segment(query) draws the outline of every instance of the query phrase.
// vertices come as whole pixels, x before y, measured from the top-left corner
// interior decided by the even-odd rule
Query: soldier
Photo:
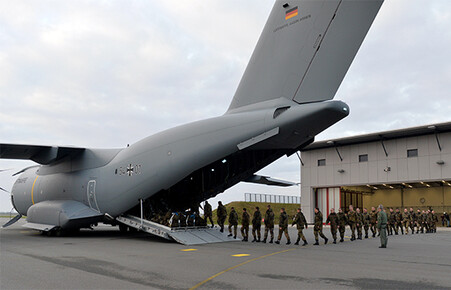
[[[363,221],[363,217],[362,213],[361,213],[359,208],[357,208],[356,211],[356,223],[357,235],[357,239],[363,240],[362,239],[362,231]]]
[[[268,232],[270,232],[271,239],[269,242],[269,243],[273,243],[274,235],[274,213],[269,204],[267,207],[267,210],[265,216],[264,222],[265,224],[265,231],[264,236],[263,243],[266,243]]]
[[[395,213],[393,209],[394,208],[390,208],[390,212],[388,217],[389,223],[389,230],[391,235],[393,235],[393,231],[397,236],[398,234],[398,233],[397,229],[395,225],[396,225],[396,218]]]
[[[412,234],[415,234],[415,229],[416,219],[416,215],[414,211],[413,212],[413,208],[410,208],[410,209],[409,213],[411,218],[410,223],[410,228],[412,232]]]
[[[172,215],[172,216],[170,220],[171,228],[178,228],[180,226],[179,219],[179,214],[176,212],[175,211]]]
[[[187,226],[189,227],[193,227],[195,224],[195,215],[193,211],[191,210],[190,209],[187,213]]]
[[[406,234],[408,234],[408,229],[410,224],[411,218],[409,212],[408,213],[407,208],[405,208],[403,213],[402,216],[402,223],[405,229]]]
[[[338,216],[338,227],[340,234],[340,242],[343,242],[344,240],[345,229],[346,225],[348,222],[347,217],[343,212],[341,208],[339,208],[337,216]]]
[[[420,228],[422,228],[422,217],[420,209],[417,209],[416,218],[416,223],[417,229],[416,233],[418,234],[420,232]]]
[[[432,221],[432,232],[436,233],[436,225],[438,221],[438,218],[436,214],[435,216],[435,212],[433,209],[431,213],[432,213],[433,220]]]
[[[214,227],[214,223],[212,217],[212,208],[208,201],[205,201],[204,208],[204,218],[206,223],[208,222],[208,218],[209,219],[212,225],[211,227],[213,228]]]
[[[370,222],[370,217],[366,208],[363,209],[363,215],[362,213],[363,219],[363,225],[365,232],[365,238],[368,238],[368,234]]]
[[[279,244],[282,236],[282,233],[284,233],[286,237],[287,241],[286,245],[287,244],[288,246],[291,242],[290,241],[290,237],[288,233],[288,216],[286,213],[284,208],[281,208],[280,212],[279,221],[279,229],[278,240],[274,243]]]
[[[370,226],[373,239],[376,235],[377,229],[376,230],[377,214],[375,207],[373,207],[371,208],[370,219]]]
[[[227,236],[231,237],[232,235],[232,227],[233,229],[233,238],[236,239],[237,234],[238,216],[238,215],[235,210],[234,207],[231,207],[231,213],[230,211],[228,222],[229,220],[229,227],[228,225],[229,235]]]
[[[223,232],[224,230],[224,223],[227,217],[227,211],[225,207],[220,200],[219,202],[218,200],[217,216],[217,220],[218,224],[220,227],[220,232]]]
[[[427,227],[427,233],[432,233],[433,227],[433,216],[431,211],[430,208],[427,212],[427,217],[426,221]]]
[[[323,223],[323,218],[322,214],[319,210],[319,208],[315,208],[314,229],[314,233],[315,239],[316,241],[314,245],[319,245],[319,241],[318,234],[324,239],[325,243],[326,245],[328,241],[328,240],[326,236],[324,235],[322,231]]]
[[[326,220],[326,224],[329,223],[330,223],[330,228],[333,239],[334,240],[333,243],[336,244],[337,234],[337,230],[339,223],[338,215],[335,213],[334,208],[330,208],[330,213],[327,219]]]
[[[297,209],[297,213],[295,216],[293,220],[292,226],[294,226],[296,224],[298,232],[298,236],[297,240],[294,245],[299,245],[300,238],[304,242],[302,246],[306,246],[308,244],[304,235],[303,234],[304,225],[306,229],[308,226],[305,217],[301,211],[301,207]]]
[[[396,228],[398,232],[400,228],[402,234],[404,234],[403,228],[402,225],[402,214],[400,212],[399,208],[397,208],[395,213],[396,223]]]
[[[356,218],[356,213],[353,209],[353,206],[351,205],[349,205],[349,209],[347,217],[348,217],[348,222],[350,226],[351,232],[351,239],[349,240],[353,241],[356,239],[355,236]]]
[[[241,233],[243,237],[243,240],[241,241],[248,241],[249,228],[250,220],[250,216],[247,212],[246,208],[243,208],[242,221]]]
[[[380,205],[378,207],[378,214],[377,223],[377,227],[380,233],[380,237],[381,245],[379,248],[386,248],[388,239],[386,234],[387,216],[387,215],[383,209],[383,207],[384,206]]]
[[[253,241],[251,242],[260,242],[261,236],[261,224],[262,216],[258,206],[257,206],[253,216],[252,223],[252,227]]]

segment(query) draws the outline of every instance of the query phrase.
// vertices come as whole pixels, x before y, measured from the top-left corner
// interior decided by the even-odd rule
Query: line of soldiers
[[[351,241],[358,239],[362,240],[364,230],[365,238],[369,238],[369,231],[371,230],[372,237],[380,234],[380,227],[377,222],[379,217],[378,211],[373,206],[370,213],[365,207],[362,213],[358,207],[355,211],[351,204],[347,214],[343,213],[342,208],[338,209],[338,213],[332,208],[329,215],[326,220],[326,224],[330,223],[330,228],[334,244],[337,244],[337,233],[341,234],[339,242],[343,242],[345,233],[346,226],[349,225],[351,232]],[[389,235],[398,234],[398,228],[403,235],[405,230],[407,235],[409,227],[414,234],[414,228],[417,227],[417,233],[429,232],[436,232],[436,223],[438,220],[433,210],[423,211],[418,210],[416,214],[411,207],[410,212],[405,209],[402,215],[398,209],[394,210],[390,207],[390,212],[386,213],[387,219],[386,229]],[[274,221],[275,215],[270,205],[267,205],[267,209],[263,220],[265,228],[263,241],[261,238],[262,215],[258,206],[256,208],[251,222],[247,209],[243,208],[241,233],[244,241],[248,241],[249,229],[250,223],[252,223],[252,232],[253,238],[252,242],[261,242],[266,243],[270,234],[269,244],[274,242]],[[292,226],[296,225],[298,232],[297,240],[294,245],[298,245],[302,238],[303,246],[308,244],[302,230],[309,228],[300,207],[293,219]],[[319,245],[319,237],[323,238],[326,245],[329,239],[323,234],[323,216],[319,209],[315,207],[314,227],[315,245]],[[278,237],[275,243],[279,244],[283,234],[287,240],[287,245],[291,243],[290,237],[288,233],[288,216],[283,207],[280,212]],[[229,236],[236,239],[237,235],[238,218],[238,214],[232,206],[229,216]],[[224,230],[224,223],[227,217],[227,211],[224,205],[219,200],[217,209],[218,223],[222,233]],[[213,228],[214,224],[212,218],[211,206],[206,202],[204,208],[205,216],[205,220],[210,219]],[[384,208],[380,209],[385,212]]]

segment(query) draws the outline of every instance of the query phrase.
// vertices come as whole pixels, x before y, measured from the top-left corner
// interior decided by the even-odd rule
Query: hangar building
[[[341,208],[346,211],[349,205],[368,208],[382,204],[386,207],[401,208],[427,209],[431,207],[437,213],[451,210],[451,122],[443,123],[336,139],[312,143],[301,151],[301,205],[308,222],[313,222],[314,207],[319,207],[324,216],[328,216],[330,208]]]

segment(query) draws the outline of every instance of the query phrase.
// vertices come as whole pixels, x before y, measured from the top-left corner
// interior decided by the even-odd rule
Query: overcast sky
[[[274,2],[265,0],[129,1],[38,1],[3,1],[0,5],[0,143],[63,145],[100,148],[123,147],[162,130],[178,125],[223,114],[227,109]],[[344,100],[351,108],[351,115],[319,135],[316,140],[321,140],[447,121],[451,121],[451,65],[450,58],[451,36],[451,0],[388,0],[383,5],[334,99]],[[244,192],[270,193],[299,195],[299,187],[284,189],[257,185],[239,184],[214,199],[214,203],[220,199],[226,202],[243,199]],[[282,158],[259,173],[297,182],[300,178],[299,162],[296,156]],[[0,186],[10,190],[15,179],[10,174],[34,163],[27,161],[0,160],[0,169],[14,169],[0,174]],[[0,211],[9,211],[11,207],[8,194],[0,192]]]

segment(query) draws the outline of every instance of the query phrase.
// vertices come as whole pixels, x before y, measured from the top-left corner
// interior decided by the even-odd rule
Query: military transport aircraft
[[[0,158],[19,159],[29,159],[39,164],[22,170],[11,191],[11,202],[19,214],[4,226],[12,224],[23,215],[27,217],[26,227],[48,232],[84,228],[100,222],[120,224],[122,217],[127,215],[148,217],[157,211],[182,211],[210,198],[243,181],[271,184],[284,183],[253,174],[283,156],[292,154],[314,141],[314,136],[348,115],[349,107],[341,101],[332,100],[384,0],[361,1],[335,0],[309,0],[301,1],[285,0],[276,2],[228,109],[224,115],[176,127],[148,137],[123,149],[95,149],[74,147],[9,144],[0,144]]]

